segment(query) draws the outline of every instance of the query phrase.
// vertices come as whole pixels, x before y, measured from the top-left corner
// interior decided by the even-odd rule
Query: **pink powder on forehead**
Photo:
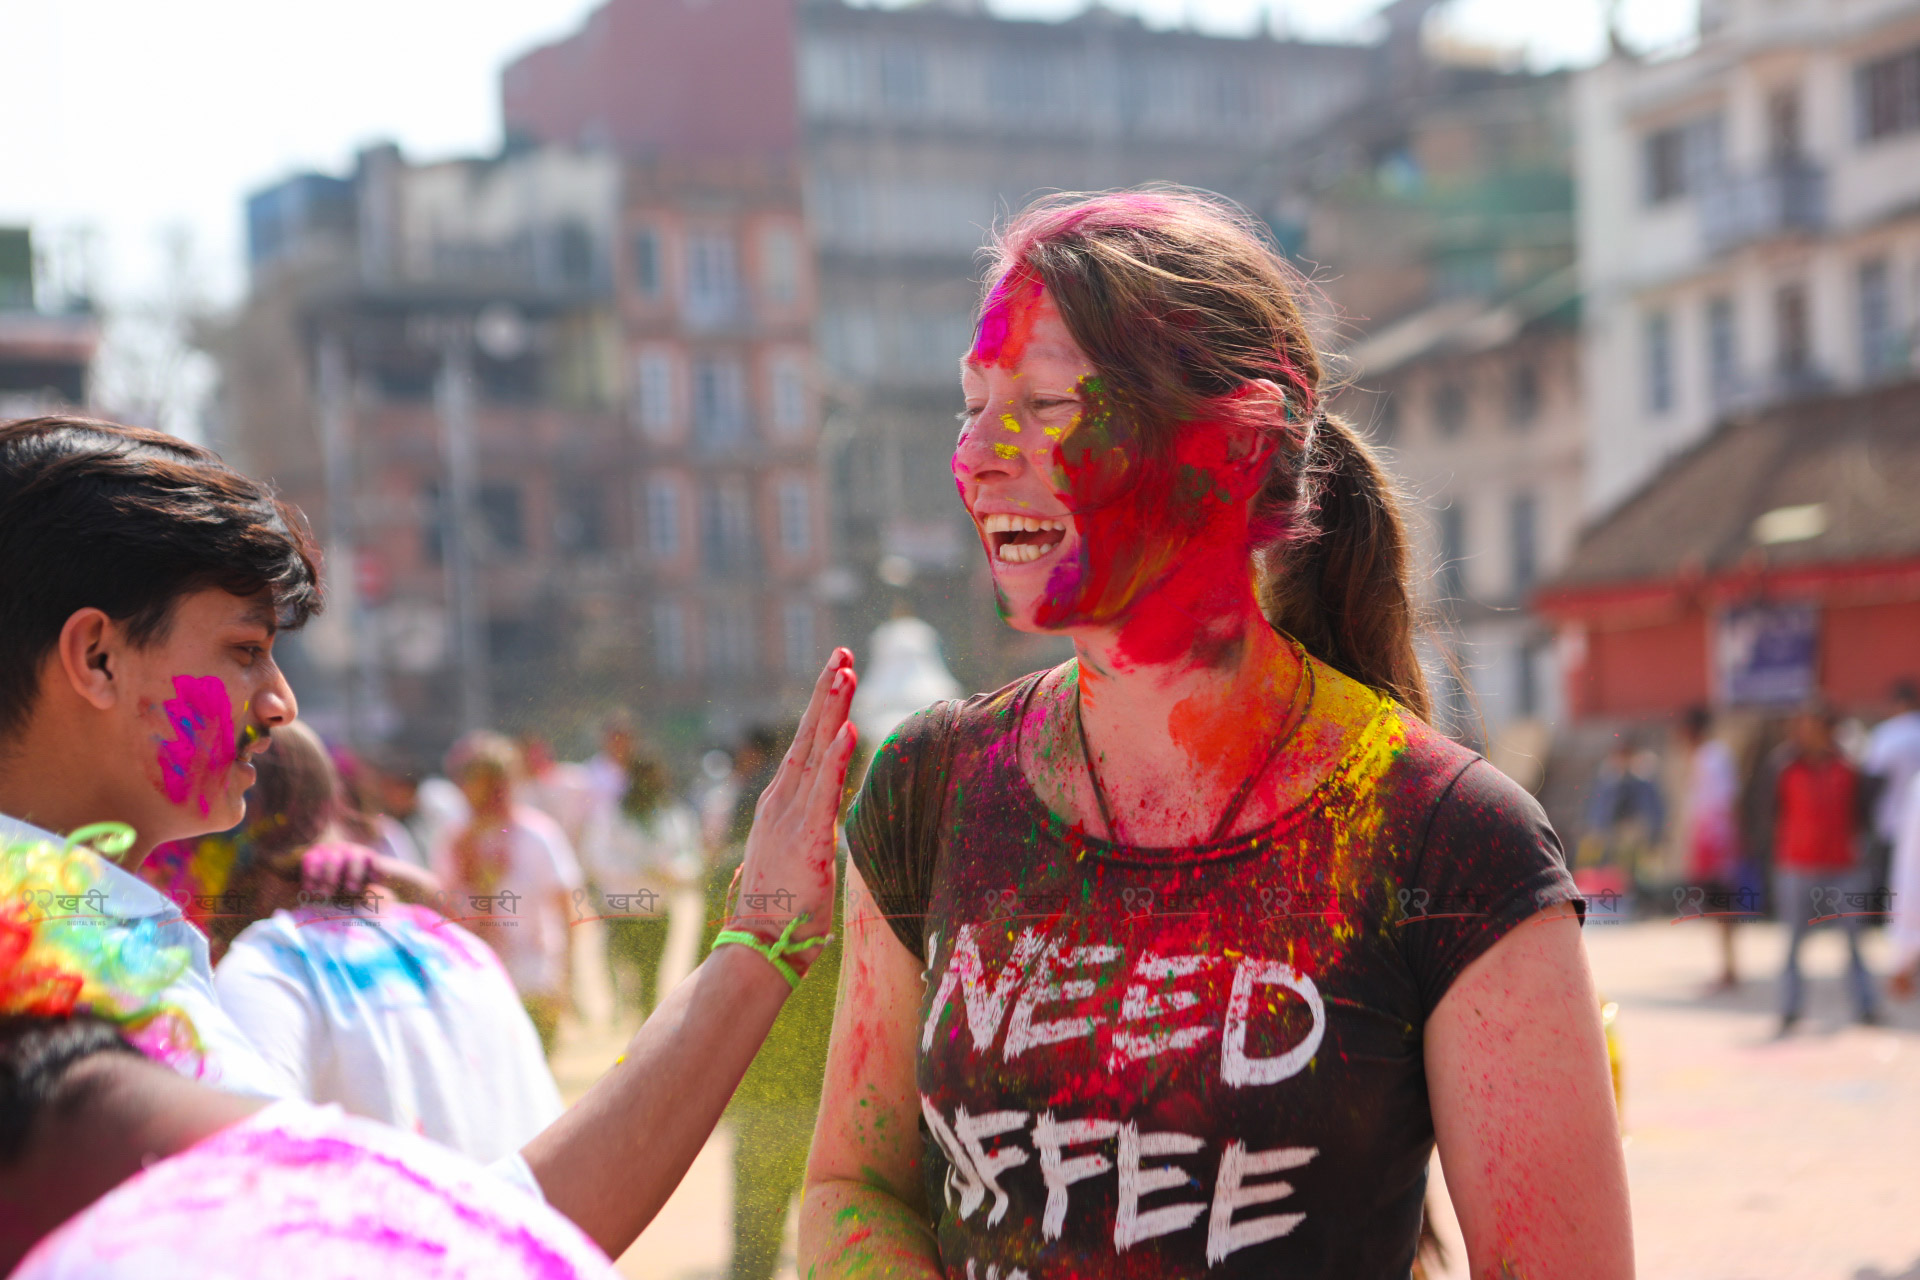
[[[1019,362],[1030,339],[1041,295],[1042,282],[1029,266],[1021,263],[1008,270],[995,285],[983,309],[974,345],[968,360],[981,365],[998,365],[1011,369]]]
[[[209,786],[223,778],[236,760],[237,746],[229,697],[224,683],[217,677],[176,676],[172,681],[177,695],[162,705],[173,735],[161,741],[158,751],[163,791],[172,804],[184,803],[190,795],[197,796],[199,811],[204,816],[210,814]]]

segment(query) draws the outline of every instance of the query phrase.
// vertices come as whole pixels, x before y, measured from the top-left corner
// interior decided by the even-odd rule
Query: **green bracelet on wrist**
[[[809,913],[803,913],[788,922],[779,937],[771,945],[745,930],[729,929],[720,931],[714,938],[710,952],[723,945],[736,945],[745,947],[765,957],[786,979],[792,988],[798,988],[801,977],[783,957],[824,946],[827,940],[824,935],[800,941],[793,940],[792,935],[795,928],[809,919]]]

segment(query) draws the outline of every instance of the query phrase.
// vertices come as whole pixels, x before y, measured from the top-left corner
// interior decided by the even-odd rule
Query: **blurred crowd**
[[[1719,718],[1701,706],[1687,711],[1663,745],[1626,735],[1617,736],[1592,781],[1573,858],[1576,879],[1607,917],[1668,914],[1718,923],[1719,962],[1716,989],[1733,989],[1740,981],[1734,933],[1739,922],[1770,916],[1789,926],[1781,983],[1781,1031],[1789,1032],[1804,1012],[1804,983],[1798,963],[1802,944],[1811,929],[1831,924],[1844,930],[1849,951],[1848,986],[1855,1018],[1869,1024],[1880,1020],[1877,986],[1861,954],[1861,934],[1868,927],[1888,925],[1894,953],[1887,986],[1898,996],[1911,997],[1920,966],[1920,691],[1914,682],[1903,679],[1890,688],[1884,709],[1875,717],[1843,717],[1828,705],[1808,705],[1785,716]]]

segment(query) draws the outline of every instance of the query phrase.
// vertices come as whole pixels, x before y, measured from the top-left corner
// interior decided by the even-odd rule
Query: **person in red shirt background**
[[[1803,1013],[1804,983],[1798,964],[1800,945],[1813,924],[1837,918],[1845,929],[1849,952],[1848,983],[1857,1020],[1866,1025],[1879,1022],[1873,983],[1859,950],[1863,912],[1849,910],[1845,896],[1865,892],[1865,868],[1859,856],[1859,775],[1838,748],[1834,735],[1835,719],[1831,711],[1817,706],[1799,713],[1792,726],[1792,751],[1776,781],[1775,836],[1776,889],[1783,917],[1791,927],[1783,977],[1782,1035],[1788,1033]]]

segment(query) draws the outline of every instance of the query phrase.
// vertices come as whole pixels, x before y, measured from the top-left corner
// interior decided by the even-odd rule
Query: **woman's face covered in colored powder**
[[[1087,355],[1079,348],[1053,302],[1033,276],[1016,267],[996,288],[983,315],[978,340],[963,366],[964,425],[951,462],[956,483],[987,551],[1002,613],[1015,628],[1037,632],[1123,624],[1135,605],[1177,571],[1188,586],[1207,576],[1219,578],[1190,603],[1205,613],[1210,597],[1226,603],[1247,598],[1249,501],[1260,485],[1271,446],[1255,432],[1211,422],[1179,423],[1157,440],[1116,406]]]

